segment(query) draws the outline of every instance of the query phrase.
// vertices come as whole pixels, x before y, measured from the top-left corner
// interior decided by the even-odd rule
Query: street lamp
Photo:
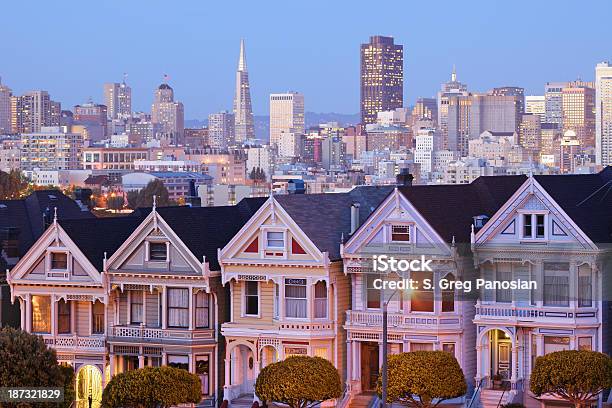
[[[381,291],[382,299],[382,321],[383,326],[382,330],[383,342],[383,351],[382,374],[382,408],[386,408],[387,404],[386,402],[387,398],[388,379],[387,364],[387,353],[388,343],[387,339],[388,325],[388,304],[399,290],[400,289],[395,289],[389,298],[385,300],[384,291],[384,286]]]

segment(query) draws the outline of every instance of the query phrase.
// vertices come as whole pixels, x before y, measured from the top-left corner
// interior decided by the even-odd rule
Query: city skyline
[[[163,74],[167,72],[178,99],[185,103],[186,119],[205,119],[208,113],[231,109],[236,62],[236,49],[241,38],[245,38],[249,47],[249,66],[254,115],[268,114],[268,94],[293,90],[303,93],[308,101],[307,111],[357,114],[359,110],[359,45],[373,35],[389,35],[405,47],[404,105],[412,105],[417,97],[433,97],[441,83],[448,81],[453,64],[457,67],[459,79],[468,85],[470,90],[482,91],[501,86],[522,86],[528,95],[541,95],[546,82],[594,79],[594,64],[611,58],[605,43],[612,30],[603,20],[611,5],[601,0],[590,5],[598,10],[588,22],[574,22],[575,30],[566,30],[563,22],[573,17],[570,2],[537,4],[490,5],[478,2],[465,10],[459,5],[443,2],[445,13],[434,13],[424,5],[395,5],[397,13],[374,15],[359,12],[358,4],[350,8],[339,4],[329,5],[329,13],[340,15],[349,25],[317,24],[317,30],[293,30],[291,35],[278,36],[271,23],[293,15],[300,15],[306,23],[314,18],[327,19],[314,12],[318,8],[299,5],[284,5],[269,16],[254,5],[245,5],[243,14],[233,15],[227,6],[213,5],[208,8],[195,4],[180,10],[160,8],[154,5],[106,3],[96,14],[85,19],[72,20],[70,25],[55,24],[53,32],[59,37],[70,35],[70,41],[59,41],[55,47],[46,47],[38,39],[41,34],[37,27],[55,16],[71,15],[75,8],[74,2],[39,6],[30,16],[33,29],[13,41],[1,41],[0,52],[9,58],[3,58],[2,81],[18,95],[36,89],[45,89],[67,108],[88,101],[103,102],[103,82],[121,82],[124,71],[129,74],[127,81],[133,90],[134,110],[149,110],[152,92],[163,80]],[[87,35],[87,29],[108,20],[129,21],[138,18],[141,23],[124,33],[105,32],[105,36]],[[15,19],[8,19],[0,30],[0,38],[10,38],[17,29]],[[56,63],[48,63],[45,70],[40,70],[30,55],[39,55],[41,60],[51,61],[58,56]],[[6,15],[19,14],[23,5],[9,4]],[[458,32],[450,24],[454,20],[468,23]],[[506,34],[508,26],[503,21],[513,21],[512,37]],[[253,14],[259,17],[261,24],[247,24]],[[163,15],[167,19],[161,32],[157,23]],[[559,21],[558,25],[542,24],[542,21]],[[227,25],[230,17],[236,18],[236,25]],[[83,47],[88,40],[98,46]],[[542,43],[546,43],[546,55],[542,51]],[[153,38],[149,42],[138,38]],[[208,24],[200,24],[203,17]]]

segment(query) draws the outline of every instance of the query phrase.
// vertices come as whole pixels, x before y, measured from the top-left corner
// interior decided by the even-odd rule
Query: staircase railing
[[[482,385],[485,379],[483,378],[478,381],[478,382],[477,386],[468,405],[467,404],[467,408],[471,408],[473,406],[474,402],[475,401],[476,401],[480,398],[480,394],[482,389]],[[474,405],[475,408],[479,405]]]
[[[344,388],[343,392],[340,398],[338,399],[336,404],[336,408],[344,408],[348,407],[349,404],[351,399],[351,393],[350,395],[348,384],[346,384]]]
[[[501,403],[506,392],[506,387],[504,387],[501,395],[497,405],[497,408],[500,408],[501,404]]]

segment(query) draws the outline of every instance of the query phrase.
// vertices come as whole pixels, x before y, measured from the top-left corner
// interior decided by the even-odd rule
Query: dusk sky
[[[138,1],[7,1],[2,1],[0,31],[0,74],[3,82],[19,94],[31,89],[45,89],[67,109],[92,97],[102,103],[102,83],[121,80],[124,72],[129,73],[128,82],[132,87],[134,110],[150,110],[154,89],[162,82],[163,74],[168,74],[177,99],[184,103],[186,119],[202,119],[212,112],[231,109],[240,38],[245,38],[254,114],[268,114],[268,93],[295,90],[305,94],[306,111],[352,113],[359,112],[359,45],[373,35],[392,35],[404,48],[405,71],[404,104],[410,106],[418,96],[434,96],[442,82],[447,81],[454,63],[460,80],[468,84],[470,91],[484,91],[495,86],[513,85],[526,87],[526,94],[542,94],[545,82],[577,79],[593,80],[596,62],[612,59],[612,0],[586,1],[386,1]]]

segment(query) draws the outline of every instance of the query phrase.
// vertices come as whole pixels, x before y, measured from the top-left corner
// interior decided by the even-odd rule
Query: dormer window
[[[167,251],[167,247],[166,243],[159,243],[149,242],[149,260],[156,262],[164,262],[168,260]]]
[[[393,225],[391,228],[391,241],[396,242],[410,242],[410,227],[407,225]]]
[[[67,270],[68,268],[68,254],[65,252],[55,252],[51,253],[51,269],[56,270]]]
[[[277,249],[284,249],[285,245],[284,240],[284,233],[282,232],[268,231],[266,234],[266,243],[268,248]]]
[[[523,214],[523,238],[532,239],[545,239],[545,218],[546,220],[545,214]]]

